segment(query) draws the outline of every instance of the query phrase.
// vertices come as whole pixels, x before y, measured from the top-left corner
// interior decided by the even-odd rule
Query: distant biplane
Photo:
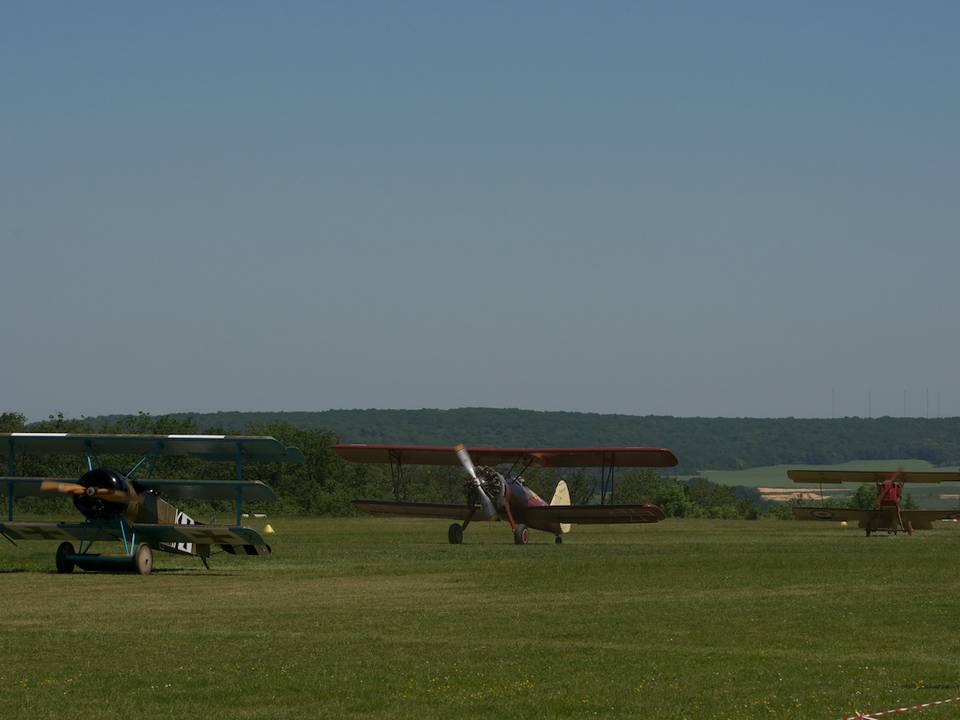
[[[900,470],[891,472],[847,470],[789,470],[788,477],[793,481],[806,484],[839,483],[845,482],[860,483],[875,483],[876,495],[872,508],[868,509],[807,506],[794,506],[792,510],[796,518],[804,520],[855,521],[864,529],[867,536],[879,532],[912,534],[913,530],[932,529],[933,520],[960,518],[960,510],[921,510],[901,508],[901,496],[904,483],[935,483],[960,481],[960,473],[939,471],[908,471]]]
[[[153,550],[199,557],[206,567],[213,545],[228,553],[254,555],[269,553],[270,548],[257,531],[242,526],[243,500],[274,500],[273,489],[262,483],[242,480],[245,461],[303,463],[303,455],[296,448],[286,448],[273,437],[207,435],[109,435],[53,433],[0,433],[0,455],[6,455],[7,476],[0,477],[7,499],[7,522],[0,523],[0,534],[15,544],[14,540],[62,540],[56,554],[56,568],[59,573],[71,573],[75,566],[87,570],[134,571],[144,575],[152,570]],[[235,480],[137,479],[134,474],[155,457],[175,455],[235,462]],[[13,521],[15,498],[48,493],[71,494],[75,508],[86,518],[78,522]],[[80,455],[88,470],[79,478],[15,477],[17,455],[22,453]],[[199,524],[166,500],[233,500],[236,505],[235,525]],[[142,457],[124,473],[100,466],[100,454],[122,454]],[[123,553],[111,555],[91,553],[94,542],[119,541]],[[80,543],[76,550],[71,541]]]
[[[463,539],[463,532],[474,518],[490,520],[504,519],[511,525],[515,544],[527,544],[529,527],[553,534],[558,545],[572,524],[652,523],[665,519],[662,510],[653,504],[619,505],[570,505],[569,491],[565,482],[560,480],[549,504],[524,484],[522,474],[531,466],[554,468],[599,468],[601,472],[601,499],[605,497],[608,485],[612,495],[613,472],[617,467],[671,467],[677,465],[677,457],[668,449],[631,447],[621,448],[475,448],[435,446],[340,444],[332,447],[340,457],[353,462],[390,464],[396,501],[354,500],[353,504],[358,510],[375,515],[456,519],[448,528],[448,542],[459,545]],[[404,484],[403,465],[459,465],[468,473],[464,483],[466,502],[462,504],[407,502],[400,500]],[[510,466],[504,474],[495,470],[495,466]]]

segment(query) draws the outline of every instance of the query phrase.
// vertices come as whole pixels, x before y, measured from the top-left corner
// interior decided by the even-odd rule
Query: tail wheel
[[[463,527],[458,523],[452,523],[448,529],[448,540],[450,544],[461,544],[463,540]]]
[[[136,547],[134,554],[134,568],[137,573],[143,575],[149,574],[152,571],[153,563],[152,551],[148,544],[142,543]]]
[[[526,526],[521,524],[515,528],[514,533],[514,543],[520,545],[524,545],[528,543],[528,530]]]
[[[563,543],[563,539],[561,535],[557,535],[555,538],[555,544],[559,545]]]
[[[62,574],[72,573],[76,564],[66,556],[75,554],[75,550],[73,546],[70,542],[62,542],[58,547],[56,554],[56,567],[57,573]]]

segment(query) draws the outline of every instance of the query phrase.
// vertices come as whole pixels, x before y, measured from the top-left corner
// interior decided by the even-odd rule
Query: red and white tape
[[[896,714],[904,713],[916,710],[921,710],[937,706],[955,703],[960,703],[960,696],[948,699],[924,703],[911,706],[898,707],[869,713],[859,712],[853,715],[842,718],[842,720],[872,720],[879,717]]]

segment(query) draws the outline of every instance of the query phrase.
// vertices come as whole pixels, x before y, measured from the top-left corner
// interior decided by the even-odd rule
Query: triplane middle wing
[[[665,518],[660,508],[652,504],[571,506],[568,488],[562,479],[559,483],[549,505],[524,484],[522,473],[532,466],[555,468],[601,468],[601,499],[605,498],[608,482],[612,492],[613,470],[620,467],[671,467],[677,464],[676,456],[669,449],[640,447],[560,448],[494,448],[488,447],[393,445],[340,444],[332,447],[345,461],[390,464],[396,501],[354,500],[353,507],[369,514],[445,518],[459,521],[448,528],[448,541],[454,545],[462,542],[463,532],[474,517],[492,520],[505,519],[511,524],[516,544],[526,544],[529,527],[554,534],[558,544],[574,524],[653,523]],[[403,465],[461,465],[468,474],[465,482],[466,500],[465,505],[407,502],[399,500],[404,488]],[[493,468],[506,465],[510,468],[503,475]]]

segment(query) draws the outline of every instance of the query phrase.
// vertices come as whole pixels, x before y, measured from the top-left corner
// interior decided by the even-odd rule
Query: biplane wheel
[[[58,574],[64,574],[73,572],[75,564],[72,560],[68,559],[67,555],[72,555],[76,552],[73,546],[70,542],[62,542],[58,547],[56,554],[56,569]]]
[[[515,528],[514,533],[514,538],[515,544],[522,545],[527,544],[528,540],[528,530],[526,526],[521,524]]]
[[[555,544],[560,545],[558,544],[562,544],[563,540],[562,536],[558,534],[555,538]]]
[[[152,550],[146,543],[139,543],[134,552],[134,569],[138,574],[145,575],[151,572],[153,564]]]
[[[463,540],[463,527],[458,523],[454,523],[449,526],[448,533],[448,540],[450,544],[461,544]]]

